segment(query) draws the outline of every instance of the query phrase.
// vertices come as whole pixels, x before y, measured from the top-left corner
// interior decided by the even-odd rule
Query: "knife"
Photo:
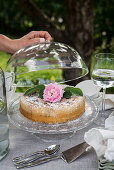
[[[45,158],[41,160],[35,160],[34,162],[21,164],[22,165],[17,165],[16,168],[18,169],[26,167],[30,167],[37,166],[37,165],[45,163],[50,161],[53,160],[61,158],[62,159],[67,163],[70,163],[74,161],[75,160],[86,151],[86,149],[89,145],[85,142],[82,143],[77,145],[69,149],[62,152],[58,155]]]

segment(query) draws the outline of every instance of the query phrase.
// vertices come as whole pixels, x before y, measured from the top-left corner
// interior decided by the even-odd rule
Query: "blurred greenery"
[[[20,5],[17,0],[13,0],[13,4],[11,0],[5,0],[7,1],[1,0],[0,1],[0,31],[3,34],[9,35],[11,37],[19,37],[27,33],[32,30],[44,30],[40,25],[37,27],[34,21],[25,13]],[[45,0],[33,0],[33,2],[34,2],[50,17],[52,21],[56,24],[62,29],[64,29],[65,15],[65,0],[61,1],[62,0],[50,0],[47,4]]]
[[[91,73],[92,72],[95,54],[101,52],[109,52],[114,53],[114,0],[94,0],[94,33],[93,37],[94,41],[94,51],[92,55],[91,69]],[[17,38],[22,36],[33,30],[45,30],[40,25],[37,27],[34,21],[25,13],[20,5],[17,0],[13,0],[13,2],[10,0],[0,0],[0,32],[12,38]],[[60,29],[64,30],[65,29],[66,17],[65,19],[66,13],[66,4],[65,6],[66,1],[64,0],[63,1],[59,0],[49,0],[47,4],[45,0],[33,0],[40,8],[42,10],[48,15],[55,24],[57,24]],[[11,54],[7,54],[3,52],[0,52],[0,65],[3,69],[4,70],[7,62]]]
[[[6,64],[9,59],[11,55],[4,52],[0,52],[0,67],[4,70],[5,70]]]
[[[106,52],[114,52],[114,4],[114,0],[108,0],[110,1],[102,0],[94,0],[94,48],[96,52],[101,52],[99,51]],[[32,30],[45,30],[40,25],[37,27],[34,21],[25,13],[20,5],[17,0],[13,0],[13,4],[11,0],[0,0],[0,32],[4,34],[8,35],[11,37],[19,37],[27,33]],[[33,0],[33,2],[37,5],[49,16],[54,23],[58,25],[61,29],[65,29],[65,24],[66,20],[65,15],[66,17],[66,4],[65,6],[66,1],[64,0],[63,1],[59,0],[50,0],[47,4],[45,0]]]

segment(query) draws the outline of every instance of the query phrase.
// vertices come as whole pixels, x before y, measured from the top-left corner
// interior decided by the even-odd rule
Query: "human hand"
[[[24,47],[29,45],[32,44],[44,42],[50,42],[52,39],[51,35],[46,31],[33,31],[31,32],[19,39],[12,40],[11,45],[12,47],[11,48],[13,53]]]

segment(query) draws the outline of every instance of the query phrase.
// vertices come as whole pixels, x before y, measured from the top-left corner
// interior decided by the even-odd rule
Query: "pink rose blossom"
[[[62,86],[56,83],[52,84],[54,83],[51,83],[47,85],[44,91],[43,97],[45,101],[51,102],[54,103],[52,102],[56,102],[60,101],[63,96],[64,89],[63,91]]]

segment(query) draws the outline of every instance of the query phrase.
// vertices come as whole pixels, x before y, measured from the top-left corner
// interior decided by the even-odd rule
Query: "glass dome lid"
[[[63,83],[80,78],[84,76],[88,73],[88,69],[83,59],[76,50],[69,46],[65,44],[56,42],[51,42],[49,43],[40,43],[31,45],[17,51],[9,60],[7,64],[5,72],[6,74],[6,78],[11,77],[12,77],[13,84],[16,84],[16,87],[31,87],[38,84],[48,84],[51,82],[56,82]]]

